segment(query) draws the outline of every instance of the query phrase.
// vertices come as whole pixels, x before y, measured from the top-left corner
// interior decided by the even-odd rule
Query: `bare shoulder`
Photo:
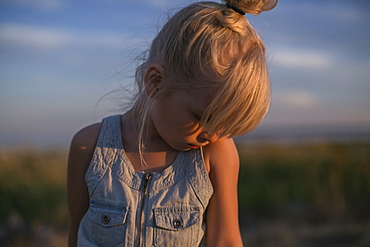
[[[97,123],[92,125],[91,125],[82,129],[76,133],[72,140],[70,148],[69,158],[70,164],[72,160],[72,164],[78,163],[83,166],[87,166],[89,163],[95,149],[96,144],[98,139],[101,127],[101,123]]]
[[[94,148],[98,139],[102,123],[97,123],[86,127],[82,129],[76,133],[72,140],[71,146],[76,147],[78,147],[83,150],[88,149]]]
[[[78,228],[81,220],[88,208],[89,204],[89,198],[88,189],[84,177],[92,158],[101,128],[101,123],[98,123],[85,128],[76,133],[72,140],[68,160],[67,183],[67,198],[70,218],[69,231],[69,246],[76,246]]]
[[[239,170],[240,165],[238,153],[234,142],[232,139],[222,138],[215,142],[204,147],[203,152],[205,163],[209,170],[209,175],[213,188],[214,192],[210,200],[207,210],[207,228],[206,237],[207,245],[212,246],[243,246],[238,223],[238,199],[237,190]]]
[[[208,145],[203,148],[203,154],[207,170],[210,172],[221,169],[229,169],[236,166],[239,167],[239,156],[233,139],[229,138],[221,138],[216,142]]]

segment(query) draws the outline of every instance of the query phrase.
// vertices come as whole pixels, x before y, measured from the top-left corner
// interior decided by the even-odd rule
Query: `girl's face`
[[[176,150],[183,151],[198,148],[206,145],[219,139],[217,134],[209,133],[200,126],[199,122],[203,113],[211,102],[212,98],[211,94],[204,90],[198,89],[198,91],[193,93],[189,93],[184,90],[178,90],[167,95],[156,98],[153,102],[150,111],[150,137],[163,139],[170,147]]]

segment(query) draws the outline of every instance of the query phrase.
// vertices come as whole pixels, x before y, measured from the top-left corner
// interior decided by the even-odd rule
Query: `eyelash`
[[[195,120],[196,118],[199,122],[201,120],[201,116],[199,116],[199,115],[194,113]]]

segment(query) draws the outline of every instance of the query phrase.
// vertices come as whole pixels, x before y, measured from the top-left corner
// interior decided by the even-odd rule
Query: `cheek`
[[[187,121],[182,127],[182,131],[183,131],[185,135],[192,135],[200,132],[201,130],[199,123],[196,121]]]
[[[170,135],[177,136],[178,139],[182,136],[189,136],[194,134],[198,132],[199,128],[199,124],[193,120],[189,120],[188,116],[185,115],[187,114],[175,114],[173,117],[165,119],[165,125],[162,130],[170,134]]]

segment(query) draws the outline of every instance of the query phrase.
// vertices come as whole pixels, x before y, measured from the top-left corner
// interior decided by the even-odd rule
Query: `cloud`
[[[62,0],[12,0],[12,2],[20,5],[33,7],[34,8],[45,10],[55,10],[63,8],[66,4],[66,1]]]
[[[171,6],[178,5],[179,3],[175,1],[171,0],[141,0],[139,1],[135,0],[125,0],[125,2],[129,2],[138,4],[138,6],[141,5],[148,5],[154,7],[160,7]],[[98,0],[105,3],[118,3],[122,2],[122,0]],[[194,2],[197,0],[189,0],[186,2]],[[182,2],[182,3],[187,1],[179,1]]]
[[[179,1],[167,0],[141,0],[140,3],[141,4],[146,4],[152,7],[158,8],[162,8],[169,9],[175,7],[184,6],[188,5],[192,3],[198,2],[198,0],[183,0]],[[127,0],[125,1],[137,2],[137,0]]]
[[[101,32],[97,31],[89,32],[81,32],[51,28],[12,23],[7,23],[0,26],[0,41],[4,47],[5,44],[12,46],[16,45],[25,47],[26,48],[34,48],[42,50],[58,49],[66,47],[79,46],[77,47],[96,46],[110,48],[123,48],[127,46],[131,47],[143,41],[143,40],[137,37],[130,37],[133,35],[128,35],[111,32]]]
[[[173,1],[165,0],[146,0],[144,1],[153,6],[164,6],[169,4]]]
[[[331,67],[335,64],[334,59],[330,54],[322,51],[310,49],[281,49],[274,52],[273,62],[278,66],[291,68],[306,69],[326,69]]]
[[[276,95],[276,98],[273,98],[273,104],[275,104],[276,102],[277,107],[283,109],[289,109],[308,110],[313,109],[320,104],[317,98],[313,95],[305,91],[301,90],[297,90],[295,91],[289,91],[282,93]]]
[[[348,22],[353,23],[359,23],[363,21],[368,18],[368,4],[363,4],[358,0],[354,1],[342,0],[329,0],[325,1],[290,1],[280,2],[277,7],[278,11],[274,12],[282,18],[289,16],[289,20],[295,19],[296,20],[304,20],[308,21],[323,20],[329,21],[331,23],[339,23],[337,22],[348,24]],[[308,22],[303,24],[307,25],[311,23]],[[300,24],[300,22],[296,22],[295,24]]]
[[[69,32],[52,29],[49,29],[38,27],[9,23],[11,24],[4,24],[0,26],[0,42],[5,43],[16,44],[24,46],[30,46],[34,48],[51,49],[61,47],[66,45],[71,42],[71,36]]]
[[[327,119],[330,118],[327,113],[331,114],[326,105],[322,104],[316,96],[311,93],[301,89],[297,90],[293,90],[273,93],[272,102],[271,108],[264,122],[271,125],[288,125],[305,124],[309,124],[318,123]]]

